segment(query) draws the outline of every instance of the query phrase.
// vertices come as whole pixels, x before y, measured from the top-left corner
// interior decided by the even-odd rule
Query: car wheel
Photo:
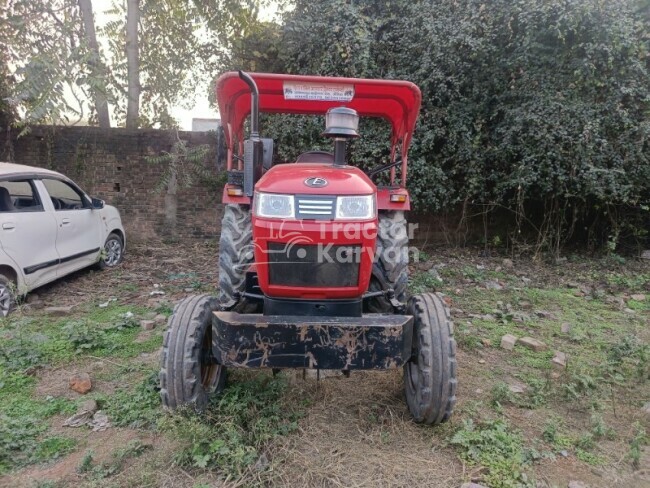
[[[120,264],[123,261],[124,247],[122,239],[117,233],[111,233],[107,238],[100,258],[99,265],[100,269],[112,268]]]
[[[11,311],[15,303],[15,300],[13,291],[15,287],[14,282],[10,279],[4,275],[0,274],[0,317],[6,317]]]

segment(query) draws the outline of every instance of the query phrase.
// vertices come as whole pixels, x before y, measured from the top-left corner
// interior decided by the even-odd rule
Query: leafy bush
[[[502,217],[507,232],[497,228],[498,235],[522,242],[528,234],[536,237],[538,247],[555,251],[570,238],[616,250],[621,239],[647,240],[650,214],[650,91],[647,57],[650,47],[647,31],[648,8],[637,0],[518,1],[500,0],[488,1],[401,0],[390,2],[333,0],[329,2],[293,0],[295,8],[284,15],[281,25],[262,24],[233,48],[230,67],[265,71],[411,80],[422,89],[422,109],[409,157],[409,186],[416,207],[427,212],[463,208],[468,216],[479,212]],[[282,116],[265,120],[264,131],[278,140],[281,159],[294,158],[301,150],[331,147],[321,136],[322,120]],[[363,121],[360,139],[351,145],[350,159],[364,168],[389,158],[389,138],[385,122]]]

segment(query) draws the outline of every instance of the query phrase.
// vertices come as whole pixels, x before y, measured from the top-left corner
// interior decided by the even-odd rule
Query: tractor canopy
[[[391,144],[393,151],[399,143],[403,159],[405,159],[419,112],[421,100],[421,92],[416,85],[408,81],[348,78],[260,73],[250,73],[259,89],[259,108],[261,113],[275,113],[325,115],[329,108],[344,106],[356,110],[360,116],[379,117],[388,120],[392,127]],[[227,146],[233,151],[235,140],[243,141],[243,124],[251,110],[250,88],[239,76],[238,72],[227,72],[218,79],[216,85],[216,94]]]

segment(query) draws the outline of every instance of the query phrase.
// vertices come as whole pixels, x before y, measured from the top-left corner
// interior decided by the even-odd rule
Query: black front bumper
[[[357,369],[387,369],[400,367],[411,358],[413,319],[411,315],[393,315],[367,314],[360,317],[329,317],[277,316],[257,314],[241,314],[234,312],[214,312],[213,325],[213,353],[218,362],[224,366],[246,368],[308,368],[350,370]]]

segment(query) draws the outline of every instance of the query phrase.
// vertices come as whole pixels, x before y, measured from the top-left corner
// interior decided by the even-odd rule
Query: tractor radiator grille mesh
[[[336,197],[332,196],[310,195],[296,195],[296,217],[300,219],[307,219],[328,220],[334,218],[336,201]]]
[[[358,286],[360,246],[349,246],[339,245],[325,246],[270,242],[268,245],[269,279],[271,285],[306,287],[354,287]]]

